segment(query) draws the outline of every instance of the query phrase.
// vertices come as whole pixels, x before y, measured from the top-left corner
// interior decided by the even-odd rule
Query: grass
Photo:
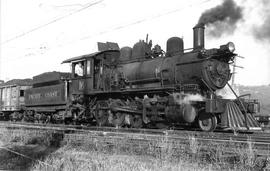
[[[62,150],[58,151],[50,156],[45,162],[49,163],[59,170],[95,170],[99,171],[108,170],[112,171],[133,170],[135,171],[140,170],[150,171],[159,170],[210,170],[207,168],[203,168],[189,163],[180,161],[178,162],[165,162],[161,160],[151,156],[142,156],[119,154],[106,154],[95,151],[85,151],[81,150],[67,149],[63,148]],[[37,164],[33,170],[51,170],[51,167],[45,166],[41,164]]]
[[[56,151],[60,144],[61,136],[57,136],[57,134],[50,132],[46,131],[22,130],[14,130],[10,129],[0,128],[0,169],[7,170],[30,170],[31,167],[37,163],[35,162],[45,159],[47,155]]]
[[[78,135],[68,135],[63,139],[63,137],[51,132],[43,132],[19,131],[0,129],[0,141],[5,142],[12,149],[31,157],[35,158],[35,161],[27,160],[6,151],[0,151],[0,166],[1,164],[1,152],[3,157],[10,165],[1,169],[11,169],[26,168],[29,170],[40,170],[44,171],[59,170],[69,171],[78,170],[111,171],[120,170],[141,170],[145,171],[160,170],[251,170],[259,170],[265,168],[270,169],[270,164],[266,157],[257,157],[253,141],[249,140],[247,144],[242,144],[231,142],[222,144],[214,143],[202,143],[193,136],[191,136],[179,143],[169,141],[167,137],[165,136],[157,140],[145,141],[139,141],[128,139],[108,139],[106,136],[102,137],[92,137],[86,134]],[[225,152],[231,148],[231,153]],[[11,145],[13,143],[22,145]],[[22,166],[27,164],[27,167]]]
[[[43,143],[47,143],[51,138],[50,133],[45,131],[24,130],[22,129],[14,129],[0,128],[0,140],[2,143],[3,144],[15,143],[19,145],[20,144],[27,144],[33,142],[31,141],[35,141],[40,138],[43,137],[43,142]],[[45,138],[46,136],[46,139],[44,139]]]
[[[79,142],[75,139],[68,139],[64,147],[47,157],[48,158],[44,161],[58,169],[55,170],[94,170],[98,171],[109,170],[144,170],[148,171],[157,170],[235,170],[258,170],[264,168],[270,168],[270,163],[267,165],[265,157],[260,158],[256,156],[256,151],[252,142],[250,141],[246,144],[238,144],[234,142],[225,144],[211,143],[207,145],[202,145],[195,137],[191,136],[181,144],[167,141],[166,136],[156,141],[150,141],[148,144],[136,142],[130,144],[129,140],[120,140],[109,141],[101,137],[87,140],[87,136],[84,136],[85,140]],[[49,170],[53,168],[47,166],[47,167],[42,164],[37,164],[34,168],[34,170]],[[226,152],[229,147],[233,152],[228,154],[227,152]]]

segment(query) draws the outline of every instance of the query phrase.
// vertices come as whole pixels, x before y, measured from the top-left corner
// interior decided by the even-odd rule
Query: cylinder
[[[190,104],[183,104],[181,108],[182,110],[182,117],[185,122],[190,123],[194,122],[195,118],[196,118],[197,114],[195,107],[194,107]]]
[[[166,112],[166,117],[170,122],[177,123],[193,123],[195,120],[197,116],[197,112],[194,106],[190,104],[180,104],[182,105],[177,105],[169,106]]]
[[[197,50],[204,49],[204,30],[205,28],[203,24],[197,24],[193,29],[193,46],[194,50]]]

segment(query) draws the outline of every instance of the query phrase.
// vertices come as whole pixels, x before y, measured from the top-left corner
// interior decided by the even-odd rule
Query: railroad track
[[[198,131],[176,130],[145,129],[123,128],[101,127],[92,127],[73,125],[40,124],[36,123],[28,123],[0,122],[0,127],[3,127],[11,129],[17,129],[44,130],[59,131],[65,134],[65,140],[75,142],[91,142],[102,141],[108,144],[112,144],[116,142],[122,142],[126,143],[123,145],[138,144],[146,146],[149,145],[149,142],[156,144],[157,148],[165,144],[173,144],[175,148],[185,144],[190,144],[191,141],[195,141],[201,145],[201,147],[208,147],[209,143],[212,145],[215,144],[221,144],[231,148],[225,149],[228,151],[235,151],[232,146],[245,146],[252,145],[252,148],[255,149],[258,155],[270,155],[270,134],[262,132],[248,133],[241,133],[235,134],[231,132],[204,132]]]
[[[74,125],[41,124],[37,123],[7,122],[0,122],[0,127],[13,128],[37,129],[49,130],[70,131],[74,131],[84,133],[93,133],[110,135],[117,134],[123,134],[127,133],[148,135],[149,136],[153,134],[158,136],[165,135],[169,137],[188,136],[194,136],[194,137],[207,139],[208,138],[215,138],[221,140],[225,140],[246,141],[245,140],[264,143],[270,143],[270,133],[258,132],[251,133],[249,132],[240,132],[236,134],[228,131],[226,132],[206,132],[186,130],[182,130],[150,129],[143,129],[125,128],[103,127],[98,127],[94,126],[90,127],[86,126]]]

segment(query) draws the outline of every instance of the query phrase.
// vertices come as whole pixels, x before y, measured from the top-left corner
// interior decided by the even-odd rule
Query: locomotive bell
[[[132,48],[127,46],[126,47],[122,47],[120,50],[120,56],[119,60],[121,61],[130,60],[132,55]]]
[[[151,53],[151,48],[152,44],[151,43],[147,43],[143,41],[140,41],[138,42],[133,46],[131,58],[134,59],[144,58],[149,54]]]
[[[196,50],[204,49],[204,28],[205,30],[204,24],[200,23],[196,25],[193,29],[193,49]]]

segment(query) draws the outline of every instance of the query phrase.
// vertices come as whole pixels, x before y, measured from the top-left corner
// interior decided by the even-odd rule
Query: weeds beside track
[[[237,133],[237,134],[230,132],[204,132],[198,131],[176,130],[141,129],[118,128],[106,127],[88,127],[84,126],[64,125],[55,125],[51,124],[49,125],[33,123],[34,124],[26,123],[0,123],[0,127],[5,127],[11,129],[43,130],[50,131],[62,132],[64,136],[66,141],[76,141],[77,143],[85,141],[87,142],[99,140],[100,141],[106,141],[109,143],[116,140],[133,144],[140,143],[141,145],[146,144],[149,142],[158,142],[161,140],[166,140],[166,143],[175,144],[178,146],[181,144],[188,144],[191,138],[196,139],[200,146],[207,146],[214,143],[217,144],[222,144],[228,147],[226,151],[230,152],[235,151],[233,147],[245,146],[250,142],[255,150],[256,148],[256,155],[270,155],[270,134],[261,132],[251,133]]]
[[[151,130],[145,129],[141,130],[120,128],[122,129],[93,127],[84,128],[77,126],[71,126],[59,127],[43,126],[36,124],[18,124],[10,123],[7,125],[0,125],[6,132],[7,138],[18,141],[22,140],[27,143],[39,142],[38,143],[48,142],[50,146],[54,140],[61,144],[61,148],[67,149],[59,154],[58,150],[52,153],[44,162],[48,164],[47,166],[41,162],[34,166],[35,170],[39,170],[43,167],[48,168],[50,165],[56,168],[68,165],[76,170],[81,168],[85,169],[86,166],[78,164],[74,155],[70,156],[72,160],[59,157],[60,154],[65,156],[69,155],[70,149],[72,153],[80,152],[79,158],[85,155],[99,154],[97,156],[104,158],[103,154],[109,155],[108,159],[114,161],[114,159],[109,157],[110,155],[127,156],[133,160],[133,156],[150,156],[150,158],[161,163],[151,170],[156,170],[159,166],[163,169],[172,166],[179,168],[179,161],[188,161],[188,163],[202,163],[206,164],[207,168],[209,163],[214,164],[216,168],[227,168],[229,163],[231,169],[237,165],[237,168],[241,167],[250,168],[257,167],[258,163],[264,163],[268,160],[269,154],[269,145],[267,141],[268,134],[260,133],[252,134],[241,133],[237,134],[216,132],[210,133],[195,131],[173,130]],[[32,136],[44,137],[39,140],[39,138],[31,139]],[[198,171],[206,167],[199,167]],[[66,159],[69,163],[62,162]],[[264,165],[259,164],[260,168]],[[143,165],[149,168],[149,165]],[[87,153],[91,150],[91,154]],[[49,141],[45,139],[50,139]]]

